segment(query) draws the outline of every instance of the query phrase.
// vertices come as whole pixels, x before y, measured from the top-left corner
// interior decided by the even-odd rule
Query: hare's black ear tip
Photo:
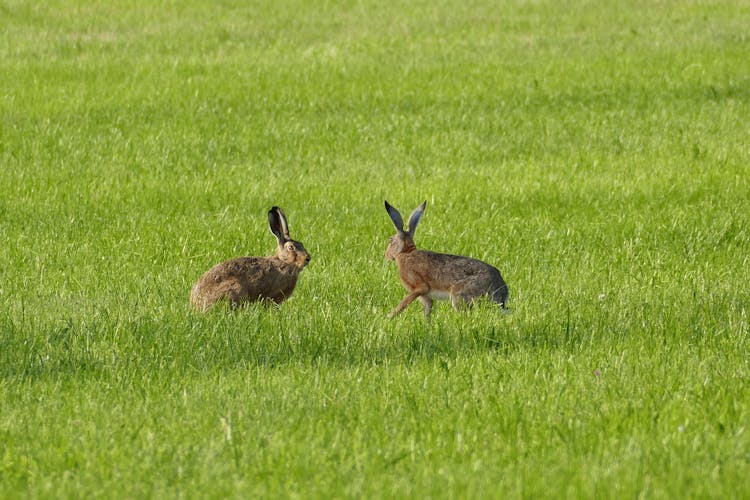
[[[278,206],[274,206],[268,211],[271,212],[275,212],[279,210],[279,207]]]
[[[384,205],[387,211],[390,207],[391,209],[391,205],[386,201],[388,200],[384,200]]]

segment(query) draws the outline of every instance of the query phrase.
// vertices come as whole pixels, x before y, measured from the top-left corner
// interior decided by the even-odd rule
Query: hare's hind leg
[[[423,309],[425,318],[429,321],[433,303],[433,299],[428,295],[423,295],[419,297],[419,298],[423,305]]]
[[[234,310],[243,305],[243,304],[247,299],[247,294],[241,282],[236,279],[229,279],[224,281],[216,292],[215,301],[219,301],[224,300],[230,308]]]
[[[461,310],[471,305],[471,297],[464,292],[458,292],[451,290],[450,296],[450,300],[452,305],[455,310]]]

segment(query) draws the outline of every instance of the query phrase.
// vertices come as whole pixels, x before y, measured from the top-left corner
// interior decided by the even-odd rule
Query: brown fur
[[[280,304],[292,294],[301,271],[309,262],[310,256],[301,243],[290,238],[286,219],[282,210],[274,206],[269,213],[269,225],[273,234],[277,237],[278,246],[275,255],[270,257],[240,257],[217,264],[206,272],[191,289],[190,300],[196,310],[205,311],[218,301],[225,300],[233,307],[260,300],[268,300]]]
[[[406,232],[403,227],[403,221],[397,210],[385,202],[386,209],[398,233],[391,238],[385,254],[387,258],[396,262],[403,286],[409,293],[388,316],[393,317],[401,312],[417,298],[422,302],[425,316],[429,319],[434,298],[450,299],[455,309],[466,303],[470,304],[479,297],[486,296],[504,307],[507,301],[508,289],[498,270],[493,266],[473,258],[418,250],[413,241],[414,232],[425,208],[426,202],[416,209],[409,218],[409,228]]]

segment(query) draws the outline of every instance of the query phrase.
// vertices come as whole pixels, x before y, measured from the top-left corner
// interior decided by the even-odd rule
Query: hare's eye
[[[290,251],[294,251],[295,249],[295,248],[294,244],[290,243],[288,244],[287,245],[287,250]]]

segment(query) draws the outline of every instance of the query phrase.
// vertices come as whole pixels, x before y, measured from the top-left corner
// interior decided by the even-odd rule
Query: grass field
[[[0,498],[297,497],[750,498],[750,46],[750,3],[733,1],[411,1],[108,2],[0,0]],[[499,267],[511,290],[509,315],[488,304],[458,312],[439,302],[428,326],[417,303],[392,320],[384,317],[404,295],[395,267],[382,257],[393,229],[383,207],[384,198],[407,213],[425,198],[429,202],[416,241],[422,248],[474,256]],[[276,245],[265,216],[272,204],[285,208],[293,234],[313,255],[292,298],[279,307],[194,314],[187,303],[190,286],[210,265],[237,255],[269,255]]]

